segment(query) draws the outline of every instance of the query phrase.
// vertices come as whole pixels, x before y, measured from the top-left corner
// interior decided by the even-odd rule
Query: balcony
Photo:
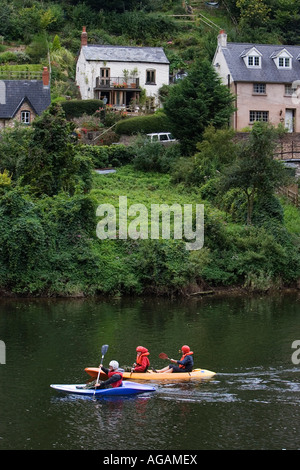
[[[105,91],[116,89],[120,89],[125,90],[129,88],[133,90],[138,90],[140,89],[139,84],[139,78],[115,77],[108,77],[110,78],[102,77],[97,77],[96,80],[96,85],[94,89],[96,91]]]

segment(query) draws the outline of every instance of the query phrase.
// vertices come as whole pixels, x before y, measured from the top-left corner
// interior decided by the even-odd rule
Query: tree
[[[242,190],[246,197],[247,203],[247,223],[249,226],[252,222],[252,217],[255,198],[262,198],[271,200],[274,196],[275,190],[286,183],[288,179],[287,174],[282,162],[274,159],[273,155],[276,144],[276,130],[272,125],[262,122],[256,122],[254,125],[248,140],[245,144],[240,144],[236,160],[233,165],[225,170],[222,179],[222,189],[226,191],[232,188],[237,188]]]
[[[270,19],[269,16],[271,9],[263,0],[237,0],[236,6],[240,8],[240,26],[250,26],[250,28],[253,28],[267,25]]]
[[[201,141],[204,130],[207,126],[212,125],[217,129],[229,123],[230,117],[234,110],[233,104],[234,98],[226,86],[222,85],[220,80],[212,66],[207,60],[198,60],[189,71],[188,76],[175,85],[170,86],[169,92],[165,98],[164,105],[165,111],[170,122],[171,130],[180,141],[185,151],[190,154],[194,152],[197,142]]]
[[[18,163],[18,173],[21,185],[30,185],[33,193],[37,195],[45,195],[52,196],[64,191],[73,195],[77,186],[86,191],[90,189],[91,185],[91,161],[87,158],[79,156],[76,151],[76,147],[72,140],[72,133],[74,126],[65,119],[65,114],[60,104],[56,103],[50,106],[41,116],[34,121],[32,137],[30,141],[28,151]]]
[[[203,136],[203,140],[196,145],[198,152],[194,155],[195,169],[197,169],[198,175],[202,175],[202,179],[198,182],[203,183],[209,179],[218,176],[222,172],[223,168],[230,164],[234,161],[237,147],[233,140],[234,135],[235,133],[233,129],[227,127],[216,130],[214,126],[210,125],[204,131]]]

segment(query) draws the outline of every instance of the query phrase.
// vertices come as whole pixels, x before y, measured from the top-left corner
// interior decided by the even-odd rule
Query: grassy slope
[[[92,193],[99,204],[110,203],[118,210],[119,196],[127,196],[128,207],[132,204],[139,203],[144,204],[149,210],[151,204],[194,204],[203,203],[208,219],[204,227],[205,239],[204,248],[196,252],[189,252],[184,255],[182,251],[176,247],[172,239],[166,243],[169,253],[161,251],[161,245],[156,245],[153,240],[145,247],[144,260],[139,247],[134,253],[136,245],[128,250],[128,245],[122,241],[107,240],[95,244],[94,248],[104,264],[101,288],[107,292],[111,290],[142,292],[148,282],[149,291],[164,291],[180,290],[204,275],[208,286],[247,286],[253,290],[257,288],[264,290],[280,285],[280,269],[285,269],[285,264],[276,272],[278,261],[276,251],[281,249],[273,237],[262,230],[250,230],[243,224],[232,223],[225,212],[220,211],[201,199],[198,188],[186,188],[182,185],[172,185],[169,176],[155,173],[146,173],[135,171],[130,165],[118,169],[114,175],[95,175]],[[300,230],[300,211],[283,200],[285,216],[285,225],[288,231],[297,237]],[[139,270],[141,263],[145,261],[145,270],[149,270],[152,258],[154,267],[148,279],[141,276]],[[157,267],[165,257],[169,258],[158,274]],[[283,250],[282,258],[287,256]]]

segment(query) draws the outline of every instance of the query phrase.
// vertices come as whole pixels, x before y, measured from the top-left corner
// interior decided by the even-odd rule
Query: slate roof
[[[50,90],[50,86],[44,86],[42,80],[0,80],[0,118],[5,119],[12,119],[24,101],[27,101],[36,113],[39,115],[51,104]]]
[[[232,43],[228,42],[226,47],[221,48],[232,76],[233,81],[238,82],[255,82],[278,83],[291,83],[296,80],[300,80],[300,63],[299,58],[300,50],[300,46],[255,44],[251,43]],[[245,64],[242,55],[254,47],[263,55],[261,56],[262,64],[260,69],[252,68],[248,68]],[[292,55],[292,69],[278,69],[272,57],[284,49]]]
[[[88,45],[82,47],[82,49],[85,59],[89,61],[100,61],[119,62],[154,63],[169,64],[169,62],[162,47],[137,47],[123,46],[101,45]]]

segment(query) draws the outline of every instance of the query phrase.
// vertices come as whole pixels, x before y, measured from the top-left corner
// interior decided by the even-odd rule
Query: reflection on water
[[[0,339],[6,343],[8,361],[0,367],[0,449],[157,449],[191,450],[196,449],[300,449],[300,424],[299,415],[300,368],[291,362],[293,340],[300,339],[300,303],[297,294],[272,297],[209,298],[186,301],[158,299],[66,300],[3,300],[0,304]],[[175,358],[182,344],[189,344],[195,353],[195,366],[217,371],[216,377],[208,381],[156,382],[156,393],[129,397],[96,399],[61,394],[49,388],[51,383],[82,383],[89,380],[84,367],[99,365],[102,344],[110,344],[103,364],[115,359],[123,366],[134,363],[136,345],[143,345],[149,348],[151,365],[159,368],[167,363],[157,357],[162,351]]]

